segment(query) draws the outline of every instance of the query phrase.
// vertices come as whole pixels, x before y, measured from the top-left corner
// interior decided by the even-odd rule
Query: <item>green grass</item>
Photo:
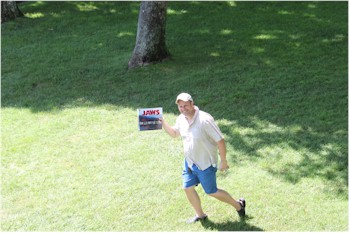
[[[127,64],[134,47],[139,6],[139,2],[27,2],[19,5],[25,16],[1,25],[1,138],[2,142],[1,163],[1,230],[6,231],[343,231],[348,231],[348,2],[169,2],[166,39],[172,58],[166,62],[127,71]],[[210,220],[202,224],[186,225],[185,220],[194,214],[181,187],[182,146],[180,139],[171,139],[164,131],[139,132],[137,128],[136,108],[163,106],[167,122],[174,123],[178,112],[174,102],[175,95],[184,91],[191,93],[199,107],[213,115],[225,135],[231,169],[227,174],[218,173],[218,185],[237,198],[243,196],[247,199],[247,219],[241,222],[232,208],[205,195],[200,187],[198,191]]]

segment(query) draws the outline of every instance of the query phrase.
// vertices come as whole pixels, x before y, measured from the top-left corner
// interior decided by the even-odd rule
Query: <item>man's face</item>
[[[194,107],[194,103],[190,101],[185,101],[187,102],[180,100],[179,100],[177,104],[178,106],[179,111],[187,117],[192,117],[194,115],[195,111]]]

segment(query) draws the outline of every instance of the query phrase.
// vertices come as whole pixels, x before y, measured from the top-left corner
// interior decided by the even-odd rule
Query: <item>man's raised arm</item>
[[[161,122],[164,129],[170,136],[174,138],[179,136],[180,135],[179,132],[172,127],[165,121],[163,117],[158,119],[161,121]]]

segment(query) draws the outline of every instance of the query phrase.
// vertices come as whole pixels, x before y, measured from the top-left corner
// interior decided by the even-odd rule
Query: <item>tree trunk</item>
[[[132,68],[149,64],[162,61],[170,56],[170,55],[166,47],[165,39],[166,17],[167,6],[167,2],[163,1],[142,1],[141,4],[139,13],[137,34],[136,43],[133,53],[132,57],[129,62],[128,67]]]
[[[1,1],[1,23],[3,23],[21,16],[23,16],[23,14],[19,9],[15,1]]]

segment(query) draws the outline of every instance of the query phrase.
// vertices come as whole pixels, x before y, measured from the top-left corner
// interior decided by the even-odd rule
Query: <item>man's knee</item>
[[[195,187],[196,186],[192,186],[188,187],[183,187],[183,189],[186,193],[191,192],[193,192]]]

